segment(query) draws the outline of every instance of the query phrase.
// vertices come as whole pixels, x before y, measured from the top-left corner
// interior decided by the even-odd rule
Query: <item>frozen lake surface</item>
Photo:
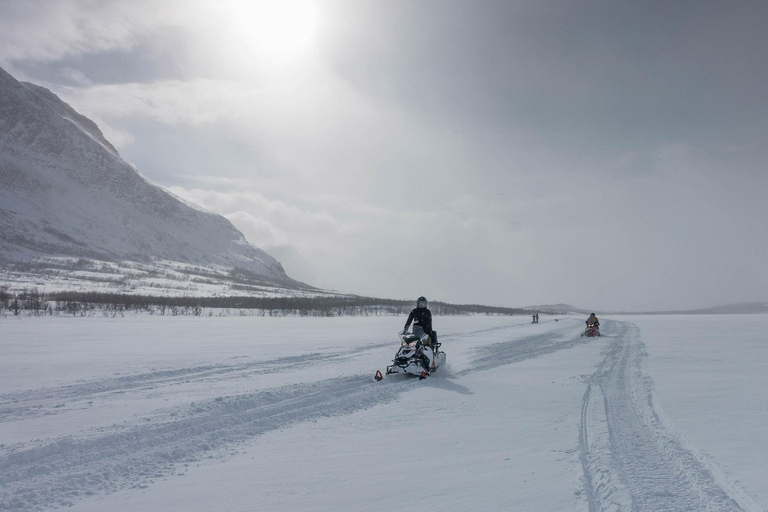
[[[426,381],[398,376],[376,383],[370,377],[391,362],[405,317],[292,318],[246,317],[165,317],[144,315],[121,318],[0,318],[0,510],[45,510],[65,506],[74,511],[297,511],[422,510],[609,511],[758,511],[768,509],[768,371],[768,315],[610,317],[603,320],[603,337],[582,338],[583,317],[542,317],[540,324],[530,324],[530,317],[434,317],[449,362]]]

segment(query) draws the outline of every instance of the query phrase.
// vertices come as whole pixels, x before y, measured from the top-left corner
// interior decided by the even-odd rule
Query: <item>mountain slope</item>
[[[590,311],[578,308],[569,304],[559,303],[558,304],[527,306],[524,309],[532,311],[545,311],[561,313],[571,313],[584,314],[589,315]]]
[[[95,123],[78,113],[46,88],[19,82],[0,68],[0,258],[7,262],[59,256],[110,261],[128,260],[140,262],[167,261],[210,267],[238,268],[265,284],[302,288],[306,286],[289,278],[277,260],[247,242],[242,234],[226,219],[189,205],[143,178],[134,168],[122,160],[116,149],[107,141]]]

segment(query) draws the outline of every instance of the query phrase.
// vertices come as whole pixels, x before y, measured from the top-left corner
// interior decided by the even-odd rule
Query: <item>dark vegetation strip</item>
[[[204,309],[259,310],[270,315],[292,315],[325,316],[359,315],[363,316],[382,315],[405,315],[415,306],[412,301],[353,296],[313,297],[276,297],[271,298],[243,296],[221,297],[195,297],[185,296],[175,297],[93,292],[41,292],[34,288],[14,293],[0,288],[0,307],[17,315],[24,311],[34,314],[56,314],[61,313],[85,316],[89,312],[97,311],[119,313],[126,311],[146,311],[163,314],[201,315]],[[477,314],[500,315],[529,315],[531,311],[522,309],[477,305],[457,305],[437,301],[429,304],[434,315],[460,315]]]

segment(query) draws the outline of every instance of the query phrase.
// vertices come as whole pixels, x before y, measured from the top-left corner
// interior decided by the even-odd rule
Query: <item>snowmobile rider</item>
[[[587,327],[592,326],[599,327],[600,324],[594,312],[590,314],[590,316],[586,321]]]
[[[414,332],[418,326],[426,333],[430,335],[430,345],[436,348],[437,346],[437,333],[432,330],[432,317],[431,312],[427,307],[427,300],[423,295],[417,299],[417,307],[411,311],[405,325],[403,332],[407,332],[412,322],[413,322]]]

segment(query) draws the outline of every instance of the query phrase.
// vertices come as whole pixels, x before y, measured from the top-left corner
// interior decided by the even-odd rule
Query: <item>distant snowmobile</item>
[[[599,328],[599,325],[593,324],[588,324],[584,332],[581,333],[581,336],[594,337],[596,336],[599,337],[601,336]]]
[[[446,358],[445,353],[439,350],[440,344],[436,343],[434,347],[429,346],[430,337],[420,329],[413,329],[420,332],[412,333],[400,332],[401,345],[393,360],[393,364],[387,367],[385,375],[402,374],[418,375],[420,379],[425,379],[445,362]],[[375,380],[381,380],[383,377],[380,371],[376,371]]]

